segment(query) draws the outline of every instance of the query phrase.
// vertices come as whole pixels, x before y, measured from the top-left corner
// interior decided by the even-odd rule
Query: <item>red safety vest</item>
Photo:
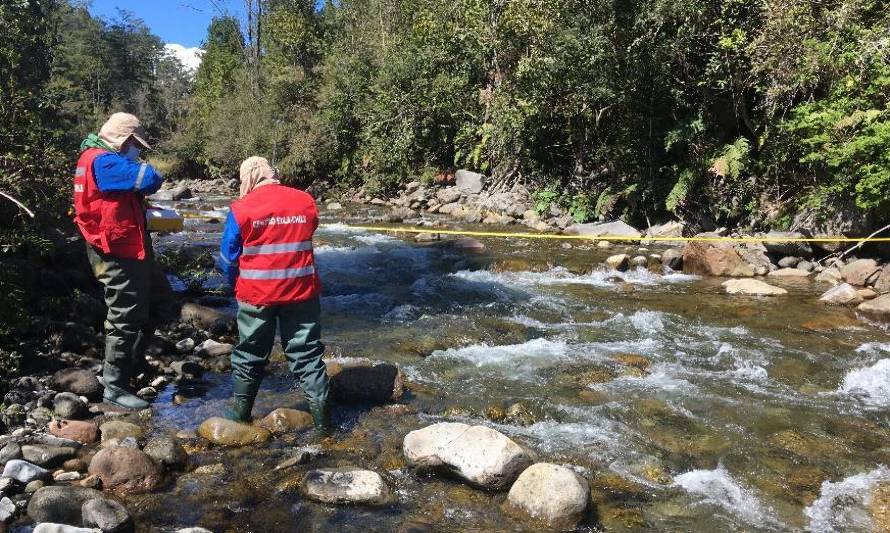
[[[109,152],[99,149],[91,148],[84,151],[80,156],[74,178],[74,195],[75,221],[86,242],[105,253],[118,258],[144,260],[146,256],[144,235],[145,227],[145,213],[140,196],[134,192],[102,193],[96,184],[93,165],[96,158]]]
[[[313,235],[318,226],[318,212],[313,198],[305,192],[281,185],[272,184],[256,188],[246,196],[232,204],[232,212],[240,230],[243,248],[239,263],[239,274],[235,287],[236,299],[256,306],[277,305],[306,301],[319,296],[321,287],[315,266],[312,244]]]

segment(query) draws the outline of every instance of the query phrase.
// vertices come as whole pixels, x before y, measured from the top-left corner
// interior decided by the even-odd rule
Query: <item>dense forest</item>
[[[163,43],[140,21],[122,12],[114,21],[94,18],[83,3],[66,0],[11,0],[0,5],[0,189],[36,211],[34,220],[6,198],[0,198],[0,289],[10,297],[24,298],[31,277],[42,275],[27,261],[52,255],[73,229],[68,221],[70,176],[81,139],[115,109],[140,115],[158,148],[151,158],[170,178],[233,177],[240,159],[257,153],[273,158],[288,180],[319,183],[335,192],[362,185],[371,193],[386,193],[413,179],[429,180],[448,169],[465,168],[526,184],[540,204],[561,203],[577,221],[623,218],[632,223],[680,218],[694,226],[720,225],[782,229],[801,222],[829,231],[862,232],[886,219],[890,196],[890,10],[884,0],[560,0],[344,0],[319,6],[312,0],[250,0],[243,21],[220,13],[207,28],[202,65],[194,75],[163,51]],[[2,306],[0,330],[28,320],[20,306]],[[51,297],[37,307],[59,309]]]

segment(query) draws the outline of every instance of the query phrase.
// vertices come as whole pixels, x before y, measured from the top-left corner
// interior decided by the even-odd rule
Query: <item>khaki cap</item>
[[[112,115],[100,129],[98,136],[113,148],[119,151],[124,143],[132,136],[147,149],[152,148],[145,140],[145,131],[137,117],[131,114],[119,112]]]

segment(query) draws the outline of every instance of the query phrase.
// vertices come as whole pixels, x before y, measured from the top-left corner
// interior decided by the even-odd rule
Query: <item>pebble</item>
[[[87,416],[89,412],[87,404],[76,394],[69,392],[63,392],[56,395],[54,401],[54,412],[59,418],[68,419],[79,420]]]
[[[150,400],[155,399],[158,395],[158,391],[153,387],[149,386],[141,389],[136,393],[138,397],[146,400]]]
[[[54,523],[40,523],[35,526],[32,533],[97,533],[97,529],[86,528]]]
[[[22,452],[21,447],[18,443],[10,442],[0,450],[0,464],[4,464],[11,460],[18,459],[22,459]]]
[[[190,338],[186,338],[176,343],[176,348],[179,352],[184,354],[191,353],[194,349],[196,345],[195,341]]]
[[[586,480],[567,467],[546,463],[537,463],[524,470],[510,489],[508,496],[508,504],[533,518],[545,521],[551,526],[572,527],[582,519],[590,498],[589,486]]]
[[[119,420],[104,423],[100,426],[101,438],[103,444],[112,439],[117,439],[121,440],[127,437],[132,437],[137,440],[144,436],[144,430],[139,426],[135,424]]]
[[[10,522],[15,516],[17,512],[17,508],[15,504],[12,500],[7,497],[3,497],[0,501],[0,524],[5,524]]]
[[[163,376],[159,376],[153,380],[150,385],[156,389],[160,389],[166,386],[170,382],[167,378]]]
[[[63,482],[76,481],[80,480],[82,478],[82,474],[78,472],[72,472],[63,472],[59,474],[53,476],[55,481]]]
[[[36,492],[42,488],[44,488],[45,484],[42,480],[35,480],[30,482],[25,486],[24,491],[27,494],[32,494]]]

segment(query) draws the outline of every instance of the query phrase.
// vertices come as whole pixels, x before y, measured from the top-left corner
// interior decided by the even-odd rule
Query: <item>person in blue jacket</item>
[[[151,240],[146,229],[146,210],[145,197],[157,191],[164,181],[163,176],[149,164],[140,160],[141,152],[148,148],[143,128],[135,116],[124,113],[114,113],[96,134],[91,134],[83,141],[74,180],[75,221],[86,242],[86,251],[95,276],[103,286],[107,312],[105,324],[105,359],[102,379],[105,403],[128,409],[144,409],[150,405],[135,394],[131,380],[149,369],[144,354],[158,324],[176,315],[176,304],[169,282],[154,258]]]

